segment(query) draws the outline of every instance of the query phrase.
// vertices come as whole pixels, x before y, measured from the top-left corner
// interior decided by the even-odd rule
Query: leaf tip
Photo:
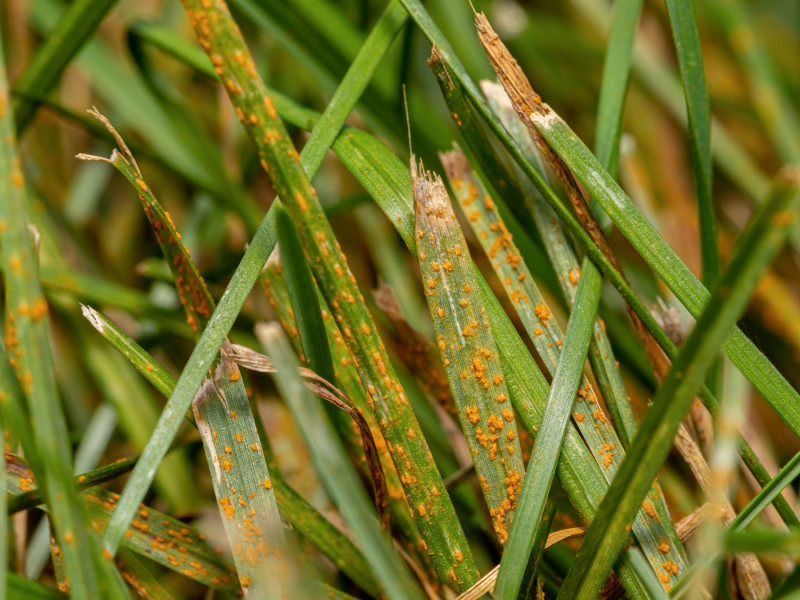
[[[95,309],[90,306],[80,303],[82,314],[99,333],[103,334],[105,329],[105,324],[103,320]]]

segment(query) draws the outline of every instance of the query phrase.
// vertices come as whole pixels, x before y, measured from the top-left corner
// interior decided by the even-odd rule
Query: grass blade
[[[44,297],[38,277],[38,265],[33,236],[29,230],[26,203],[25,182],[16,148],[13,116],[6,79],[4,54],[0,51],[0,134],[3,140],[0,152],[0,241],[5,282],[6,305],[5,338],[10,361],[27,399],[42,470],[37,475],[46,493],[48,504],[51,508],[56,538],[61,549],[72,592],[79,597],[96,597],[104,593],[110,598],[123,598],[127,596],[111,564],[101,557],[99,538],[91,528],[86,514],[71,483],[71,451],[64,416],[58,399],[49,340],[48,304]]]
[[[45,96],[57,82],[65,69],[86,41],[95,31],[117,0],[79,0],[69,4],[35,56],[30,62],[14,86],[14,92],[27,95]],[[14,104],[17,126],[17,132],[21,136],[34,116],[38,105],[28,100],[22,100],[18,97]]]
[[[425,171],[421,161],[417,169],[413,154],[411,158],[417,237],[421,270],[434,329],[462,427],[466,436],[496,534],[501,545],[507,541],[524,472],[515,419],[515,412],[510,406],[508,390],[502,375],[500,359],[488,321],[482,316],[485,312],[465,241],[441,179]]]
[[[753,220],[735,256],[721,278],[717,289],[662,384],[617,476],[611,486],[585,539],[561,592],[568,598],[589,597],[600,589],[614,561],[626,542],[625,527],[638,509],[645,492],[667,454],[675,433],[720,345],[744,308],[758,279],[782,246],[795,219],[800,197],[800,173],[796,170],[784,172],[757,216]]]
[[[304,257],[303,248],[293,223],[285,210],[281,208],[277,215],[279,247],[283,258],[282,262],[299,336],[302,346],[306,366],[331,383],[336,381],[325,327],[323,321],[315,283]]]
[[[612,176],[616,176],[619,156],[619,145],[621,133],[623,112],[629,77],[634,36],[644,0],[624,0],[614,3],[612,10],[612,18],[608,42],[604,59],[602,80],[597,111],[597,122],[595,130],[595,154],[598,160]]]
[[[97,331],[108,342],[123,355],[132,366],[164,396],[169,397],[174,387],[174,379],[161,364],[156,361],[132,339],[127,335],[109,319],[92,307],[81,305],[83,315]]]
[[[371,566],[389,598],[421,598],[420,593],[410,573],[404,567],[383,536],[356,475],[345,456],[343,449],[337,444],[335,434],[326,427],[326,420],[319,401],[311,395],[297,374],[295,361],[289,344],[276,324],[261,326],[257,333],[269,355],[273,357],[276,369],[275,380],[300,427],[318,472],[328,483],[327,488],[345,518],[364,548]]]
[[[712,166],[710,108],[703,67],[703,60],[692,0],[666,0],[681,75],[688,116],[688,121],[696,186],[699,218],[703,283],[709,287],[719,275],[720,263],[716,224],[712,198]]]
[[[528,475],[524,479],[519,504],[519,516],[511,530],[509,540],[502,559],[495,589],[496,596],[503,600],[514,600],[518,595],[529,559],[538,562],[539,556],[530,556],[540,526],[547,498],[559,458],[567,426],[583,372],[583,368],[593,331],[593,325],[599,301],[601,287],[596,280],[602,279],[598,270],[581,275],[575,302],[572,307],[560,358],[554,374],[550,394],[528,466]],[[590,293],[585,292],[587,285]]]
[[[253,594],[259,598],[281,598],[286,581],[285,540],[271,481],[239,370],[228,354],[227,348],[223,346],[220,360],[213,377],[204,383],[193,401],[193,410],[212,472],[212,480],[226,533],[232,550],[240,583],[246,594]]]
[[[792,483],[800,474],[800,452],[789,460],[780,470],[770,482],[763,486],[762,490],[757,494],[739,514],[729,526],[729,530],[734,531],[741,531],[754,520],[757,515],[773,501],[775,497],[779,496],[783,489]]]
[[[580,275],[596,268],[590,261],[579,262],[560,220],[539,192],[523,177],[522,187],[525,191],[527,204],[545,245],[545,249],[557,273],[559,286],[568,302],[575,302],[577,281]],[[634,435],[637,427],[624,382],[616,361],[609,338],[600,322],[596,319],[591,347],[590,360],[594,374],[623,447],[627,447]],[[540,167],[542,174],[546,173],[534,141],[527,129],[518,118],[508,96],[501,85],[483,82],[482,87],[490,106],[529,160]],[[551,354],[556,350],[542,348],[543,356]],[[533,331],[536,326],[528,325],[529,331]],[[544,329],[554,333],[545,323]],[[611,148],[611,159],[616,154]],[[635,343],[640,354],[638,339]],[[556,366],[550,366],[551,373]],[[529,297],[535,296],[528,292]]]

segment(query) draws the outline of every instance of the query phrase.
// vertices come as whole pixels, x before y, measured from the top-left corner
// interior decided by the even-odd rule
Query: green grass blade
[[[597,122],[595,130],[595,155],[613,177],[617,174],[619,154],[619,145],[622,127],[622,119],[629,78],[633,40],[644,0],[624,0],[614,3],[612,10],[612,18],[608,42],[604,59],[602,80],[597,111]]]
[[[179,573],[188,569],[184,575],[214,589],[233,592],[240,589],[234,577],[236,573],[221,561],[218,553],[203,542],[205,536],[192,526],[148,506],[142,506],[123,540],[123,547]],[[96,485],[102,480],[89,476],[83,484],[92,488],[81,494],[91,516],[100,525],[104,525],[113,511],[119,496]],[[9,463],[9,478],[13,488],[19,489],[20,483],[27,475],[26,464],[15,456]]]
[[[699,36],[695,19],[693,3],[689,0],[666,0],[681,75],[688,116],[692,160],[695,172],[700,232],[702,271],[702,280],[708,288],[720,274],[720,260],[712,195],[711,120],[709,100],[706,85]]]
[[[466,436],[496,534],[501,544],[506,542],[524,472],[514,412],[503,376],[498,353],[478,287],[467,246],[441,179],[425,171],[421,162],[417,168],[412,154],[412,181],[414,189],[417,244],[425,292],[437,340],[463,431]]]
[[[645,493],[670,448],[674,436],[722,342],[744,308],[760,276],[785,242],[790,226],[794,223],[800,197],[800,172],[786,171],[779,179],[772,193],[751,223],[730,264],[721,278],[718,287],[658,391],[622,466],[610,488],[586,536],[561,592],[568,598],[590,597],[600,589],[614,561],[626,542],[625,527],[638,509]]]
[[[122,546],[216,590],[234,592],[241,590],[235,578],[235,571],[220,560],[219,553],[203,543],[205,536],[193,527],[145,505],[139,511],[122,540]],[[365,591],[374,596],[378,596],[378,588],[362,555],[353,543],[280,478],[273,475],[271,483],[280,507],[290,523]],[[113,512],[119,496],[96,486],[129,471],[136,459],[113,463],[77,477],[75,481],[77,489],[93,488],[83,495],[94,519],[104,524]],[[9,477],[10,491],[17,492],[11,503],[31,494],[22,492],[21,485],[28,489],[33,477],[23,461],[14,457],[9,463]],[[11,510],[33,507],[41,501],[36,493],[34,498],[26,498],[26,505],[10,507]]]
[[[0,51],[0,136],[4,140],[0,152],[0,242],[6,297],[4,330],[8,357],[27,399],[42,469],[37,475],[45,490],[48,504],[51,508],[56,538],[62,550],[65,567],[74,595],[90,597],[105,594],[111,598],[123,598],[127,596],[111,564],[102,558],[98,537],[91,528],[86,514],[71,483],[71,448],[55,382],[49,338],[48,304],[44,297],[38,277],[38,263],[32,234],[29,230],[26,204],[25,181],[17,151],[13,115],[6,78],[4,54]]]
[[[653,43],[645,35],[635,41],[632,62],[634,75],[665,107],[673,117],[684,127],[688,128],[685,100],[680,81],[663,59]],[[755,161],[746,153],[737,140],[718,119],[712,118],[711,126],[714,132],[711,142],[711,149],[714,159],[720,170],[740,188],[758,202],[763,198],[769,185],[767,177]],[[609,5],[605,0],[572,0],[588,19],[595,31],[604,35],[607,30],[611,17]]]
[[[495,591],[497,598],[504,600],[514,600],[518,595],[529,559],[538,562],[539,556],[530,556],[541,521],[546,502],[559,459],[564,438],[586,359],[599,300],[601,287],[598,283],[601,278],[599,271],[595,270],[581,276],[568,324],[563,348],[553,378],[550,393],[540,428],[528,464],[528,474],[524,480],[519,502],[519,516],[511,529],[508,543],[501,561]]]
[[[80,443],[75,452],[74,467],[75,473],[92,470],[97,464],[106,450],[117,423],[117,412],[111,404],[106,402],[98,406],[92,415],[85,429]],[[45,517],[38,524],[28,543],[25,555],[25,575],[34,580],[39,578],[50,557],[50,526],[49,519]]]
[[[305,386],[296,371],[298,364],[286,338],[277,326],[264,325],[260,327],[257,333],[266,351],[273,359],[276,368],[275,381],[290,408],[308,447],[318,472],[329,483],[326,487],[365,551],[367,559],[376,576],[389,598],[421,598],[420,593],[412,576],[393,551],[381,531],[366,495],[342,448],[338,444],[336,435],[329,427],[320,403]]]
[[[305,366],[313,370],[324,379],[332,383],[336,382],[326,331],[321,312],[315,283],[304,257],[303,247],[291,219],[282,207],[277,214],[278,238],[284,271],[305,361]]]
[[[241,374],[223,346],[220,360],[213,377],[204,383],[193,401],[193,410],[203,442],[223,523],[232,550],[241,586],[260,598],[281,598],[287,572],[284,554],[286,544],[269,473],[259,440],[246,392],[241,382]]]
[[[792,457],[780,470],[770,482],[763,486],[761,490],[736,517],[729,527],[729,531],[741,531],[750,523],[754,520],[757,515],[776,497],[780,495],[784,488],[791,484],[800,474],[800,453]]]
[[[106,15],[115,4],[117,0],[80,0],[69,4],[48,36],[14,86],[14,92],[32,95],[45,96],[58,81],[63,72],[89,37],[91,37]],[[14,104],[18,135],[22,135],[35,114],[37,107],[37,103],[17,98]]]

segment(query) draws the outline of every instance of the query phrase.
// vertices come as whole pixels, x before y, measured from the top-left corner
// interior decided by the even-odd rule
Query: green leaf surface
[[[720,260],[717,236],[717,230],[712,195],[711,123],[709,99],[706,86],[702,54],[692,0],[666,0],[679,65],[687,110],[692,159],[694,168],[699,218],[703,283],[708,287],[716,280],[720,270]]]

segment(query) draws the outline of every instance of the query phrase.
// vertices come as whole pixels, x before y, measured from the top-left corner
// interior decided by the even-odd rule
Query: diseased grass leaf
[[[220,360],[213,377],[204,383],[193,402],[193,411],[203,441],[222,518],[236,565],[239,581],[246,593],[265,598],[281,598],[287,572],[285,540],[271,481],[239,370],[223,345]]]
[[[499,356],[475,277],[466,242],[456,219],[447,193],[439,176],[426,172],[420,160],[418,168],[411,156],[411,174],[414,193],[417,244],[424,287],[437,341],[442,357],[463,431],[466,437],[499,543],[505,544],[514,513],[524,472],[514,412],[502,373]],[[437,487],[431,493],[442,493]]]

